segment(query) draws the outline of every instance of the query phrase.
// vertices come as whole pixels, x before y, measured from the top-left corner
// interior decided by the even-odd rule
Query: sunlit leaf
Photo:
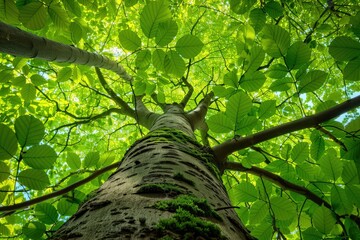
[[[278,2],[271,0],[265,4],[264,9],[268,15],[269,14],[272,18],[277,18],[283,15],[283,10],[282,6]]]
[[[329,209],[322,205],[321,207],[317,207],[314,212],[312,217],[313,219],[313,223],[316,229],[320,231],[322,233],[327,234],[331,232],[331,231],[335,226],[336,220],[332,213]]]
[[[161,22],[160,22],[158,26],[158,30],[155,37],[155,42],[160,46],[165,46],[171,42],[175,37],[178,31],[178,27],[175,21],[173,20],[167,20],[169,21]]]
[[[45,133],[45,129],[43,123],[38,119],[30,115],[26,115],[24,116],[20,116],[20,117],[16,119],[15,124],[16,138],[17,136],[18,141],[22,147],[25,146],[29,146],[34,145],[39,143],[43,137]]]
[[[238,78],[236,70],[231,70],[233,71],[227,72],[224,76],[224,84],[225,84],[231,87],[237,88],[239,84],[239,78]]]
[[[66,161],[68,165],[72,170],[76,170],[80,169],[81,165],[81,161],[79,156],[76,153],[72,152],[67,152],[67,156]]]
[[[78,42],[79,44],[79,42],[83,36],[83,32],[82,28],[80,24],[76,22],[71,22],[70,24],[71,38],[73,42],[77,44]]]
[[[319,163],[321,167],[322,171],[328,178],[333,180],[334,181],[338,179],[341,176],[343,165],[340,159],[337,155],[335,150],[333,149],[329,149],[325,155],[320,159]]]
[[[20,172],[18,176],[18,179],[20,183],[27,187],[31,189],[37,190],[41,190],[47,187],[50,183],[49,179],[47,175],[43,170],[33,169],[27,169],[25,170]]]
[[[273,227],[271,223],[269,222],[262,222],[262,223],[256,226],[252,231],[252,235],[258,239],[264,240],[268,240],[272,239],[273,233]]]
[[[226,106],[226,114],[229,118],[231,120],[236,123],[238,120],[248,114],[251,108],[252,104],[251,100],[247,94],[241,91],[239,91],[239,92],[230,97],[228,102]]]
[[[265,217],[269,214],[268,207],[268,205],[263,201],[255,201],[251,207],[250,211],[250,215],[249,218],[250,224],[258,224],[262,222]]]
[[[243,14],[249,10],[256,2],[256,0],[248,0],[244,1],[240,0],[230,0],[230,9],[234,12],[238,14]]]
[[[259,90],[263,85],[264,84],[266,79],[265,75],[261,72],[260,71],[256,71],[256,72],[245,74],[243,78],[241,78],[240,82],[240,86],[246,91],[251,92]]]
[[[78,208],[78,204],[72,203],[70,202],[66,199],[60,199],[57,205],[57,211],[58,211],[60,215],[67,216],[71,216],[76,213],[76,212]]]
[[[263,32],[264,36],[263,34],[262,44],[264,49],[266,53],[275,58],[278,58],[286,55],[287,51],[290,46],[290,36],[288,31],[277,25],[265,25]]]
[[[263,102],[262,102],[259,109],[258,115],[260,119],[266,119],[274,115],[276,111],[276,100],[268,100]]]
[[[165,0],[157,0],[155,1],[149,1],[145,6],[140,14],[140,25],[142,30],[146,37],[151,38],[156,36],[158,29],[160,23],[169,20],[171,17],[171,13]]]
[[[256,190],[255,186],[248,182],[242,182],[238,184],[232,189],[231,188],[231,193],[230,193],[233,198],[234,202],[238,203],[239,202],[253,202],[257,200],[258,198],[258,193]]]
[[[204,44],[201,41],[198,37],[191,35],[185,35],[178,40],[175,47],[177,52],[183,57],[186,58],[192,58],[198,55],[201,51]]]
[[[35,221],[31,221],[31,222],[24,223],[26,224],[22,227],[22,230],[25,235],[26,236],[31,239],[40,239],[45,232],[46,231],[46,227],[43,223]]]
[[[358,184],[359,182],[358,174],[356,166],[354,162],[355,161],[344,161],[344,165],[342,175],[342,180],[343,180],[345,184]]]
[[[134,51],[141,47],[141,40],[137,34],[131,30],[127,29],[128,30],[123,30],[119,32],[119,39],[121,44],[123,48],[130,51]]]
[[[299,89],[299,93],[303,93],[312,92],[320,88],[324,83],[328,75],[326,72],[318,70],[313,70],[311,71],[310,71],[304,76],[300,79]]]
[[[310,153],[312,158],[315,159],[320,159],[320,158],[323,154],[325,150],[325,142],[323,138],[317,131],[313,131],[311,134],[310,138],[312,142],[311,146],[310,147]]]
[[[16,136],[14,132],[8,126],[1,124],[0,125],[0,160],[4,160],[9,159],[13,157],[17,151],[18,146]]]
[[[164,61],[164,68],[166,73],[176,75],[174,76],[181,77],[185,72],[186,68],[185,63],[184,61],[176,51],[172,50],[170,50],[170,51],[166,53]]]
[[[0,12],[1,18],[3,17],[7,22],[12,23],[18,23],[19,10],[17,8],[14,0],[7,0],[5,1],[0,1]]]
[[[290,89],[293,82],[291,78],[286,77],[286,78],[279,79],[275,81],[270,85],[270,89],[273,91],[278,92],[286,91]]]
[[[34,85],[30,83],[26,83],[22,88],[21,90],[21,94],[22,98],[26,101],[30,101],[35,99],[36,97],[36,90]]]
[[[83,163],[85,169],[86,168],[87,168],[95,166],[98,162],[100,158],[99,152],[89,152],[86,156]]]
[[[52,204],[48,203],[40,203],[36,205],[34,211],[35,209],[35,216],[42,222],[46,224],[52,224],[57,222],[58,217],[58,213],[56,209]]]
[[[36,145],[38,146],[34,146],[28,150],[26,152],[23,156],[24,160],[25,163],[29,166],[33,168],[40,169],[47,169],[52,168],[57,158],[57,155],[53,148],[47,145]]]
[[[291,154],[291,157],[294,162],[300,163],[304,161],[308,158],[309,154],[309,144],[305,142],[301,142],[299,143],[293,147]]]
[[[63,4],[68,11],[72,13],[78,17],[81,17],[82,13],[82,11],[78,3],[78,1],[68,0],[61,0]],[[91,1],[87,1],[85,2],[89,2]]]
[[[264,60],[265,56],[265,52],[264,51],[260,46],[256,45],[252,47],[250,51],[250,56],[249,61],[246,65],[245,68],[247,72],[247,74],[249,74],[258,70],[258,69]]]
[[[270,199],[271,207],[275,215],[276,219],[283,220],[291,219],[295,217],[296,215],[296,209],[294,203],[285,197],[275,196]]]
[[[264,27],[266,20],[266,16],[263,10],[259,8],[256,8],[251,11],[249,16],[250,20],[250,22],[256,32],[258,32]]]
[[[7,179],[10,175],[10,168],[6,163],[2,162],[0,162],[0,183]]]
[[[334,185],[331,190],[331,203],[335,211],[339,214],[347,214],[351,213],[352,209],[353,208],[349,198],[348,197],[346,193],[344,188],[336,185]]]
[[[208,127],[209,125],[210,130],[216,133],[227,133],[233,130],[234,130],[234,122],[230,120],[227,116],[222,113],[218,113],[218,114],[211,116],[207,121]]]
[[[40,76],[42,75],[35,74],[30,77],[31,78],[31,82],[36,86],[40,86],[46,83],[47,83],[47,82],[44,77]]]
[[[355,59],[350,61],[346,66],[344,69],[343,74],[344,81],[345,80],[356,81],[360,81],[360,55],[359,57]]]
[[[64,67],[66,68],[63,68],[58,72],[57,79],[59,82],[64,82],[69,80],[72,75],[72,68],[68,67]]]
[[[341,61],[347,61],[351,60],[360,56],[360,43],[349,37],[345,36],[339,36],[341,37],[336,37],[331,43],[329,47],[329,52],[336,60]]]
[[[33,2],[29,3],[20,9],[20,12],[19,19],[23,24],[25,26],[30,29],[34,30],[38,30],[44,27],[46,22],[47,14],[46,8],[42,2],[36,1],[37,2]]]
[[[151,60],[151,54],[150,50],[146,49],[145,49],[138,52],[137,51],[136,57],[135,64],[138,69],[145,70],[150,66]]]
[[[258,119],[254,116],[244,116],[240,118],[238,118],[236,123],[235,126],[235,130],[236,134],[241,135],[245,135],[251,132],[251,130],[255,127],[258,122]]]
[[[50,17],[55,25],[56,26],[59,28],[63,28],[67,27],[68,23],[68,18],[69,18],[66,11],[60,6],[56,4],[50,4],[48,11]]]
[[[285,58],[285,60],[286,64],[289,69],[298,69],[304,64],[310,61],[311,55],[311,50],[307,45],[302,42],[295,42],[295,43],[291,45],[289,49]]]

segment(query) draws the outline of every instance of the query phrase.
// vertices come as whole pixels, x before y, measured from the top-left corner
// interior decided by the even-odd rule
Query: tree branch
[[[213,147],[214,154],[220,167],[225,161],[227,156],[235,152],[279,136],[299,130],[308,128],[315,127],[320,124],[360,106],[360,96],[357,96],[333,107],[319,113],[290,122],[256,133],[246,137],[240,138],[232,139]]]
[[[185,115],[188,119],[191,125],[194,130],[199,128],[201,127],[206,115],[208,108],[211,103],[211,99],[212,99],[214,95],[211,91],[211,93],[207,94],[201,101],[196,108],[189,112]]]
[[[36,204],[55,197],[60,196],[81,186],[89,182],[97,177],[102,174],[108,171],[116,168],[119,167],[120,162],[117,162],[96,171],[89,176],[84,179],[77,182],[69,186],[57,191],[30,200],[15,204],[7,206],[4,206],[0,207],[0,212],[16,211],[17,210]]]
[[[188,82],[187,78],[185,78],[183,77],[182,79],[186,86],[187,86],[188,90],[187,94],[184,97],[180,104],[184,109],[190,99],[194,90],[193,86]]]
[[[101,84],[105,90],[111,97],[114,102],[119,106],[120,106],[123,111],[123,115],[124,114],[131,117],[135,119],[135,111],[129,107],[129,105],[116,94],[108,84],[102,74],[99,68],[97,66],[95,69],[98,77]]]
[[[126,72],[122,65],[104,56],[89,52],[75,47],[50,40],[46,38],[35,35],[11,26],[0,21],[0,52],[6,53],[21,57],[42,59],[47,61],[64,62],[92,66],[107,69],[116,73],[123,79],[127,81],[132,81],[133,77]]]
[[[143,96],[136,96],[135,99],[136,107],[136,111],[135,113],[137,122],[141,125],[150,130],[153,125],[153,124],[160,115],[153,112],[149,110],[148,109],[145,105],[142,100]]]

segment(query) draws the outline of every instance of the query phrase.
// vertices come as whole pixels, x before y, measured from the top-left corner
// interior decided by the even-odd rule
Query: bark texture
[[[200,145],[193,136],[192,128],[183,113],[176,108],[170,109],[166,113],[158,118],[149,134],[135,143],[127,152],[124,157],[121,165],[97,191],[93,197],[81,206],[77,213],[69,219],[54,236],[54,239],[192,239],[250,239],[251,237],[241,223],[235,211],[231,208],[215,211],[213,209],[231,206],[227,193],[221,181],[218,169],[214,164],[214,155],[211,150]]]

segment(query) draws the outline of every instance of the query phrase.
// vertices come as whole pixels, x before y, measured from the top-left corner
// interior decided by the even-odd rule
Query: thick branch
[[[245,137],[241,138],[231,139],[212,148],[214,152],[220,165],[224,162],[227,156],[235,152],[279,136],[299,130],[308,128],[315,127],[320,124],[360,106],[360,96],[355,97],[335,106],[329,109],[313,115],[274,127],[252,135]]]
[[[60,43],[23,31],[18,28],[13,27],[2,22],[0,22],[0,52],[6,53],[21,57],[43,59],[49,61],[74,63],[84,65],[93,66],[110,70],[116,73],[125,80],[130,81],[133,79],[120,64],[104,56],[93,53],[71,46]]]
[[[130,108],[128,104],[117,95],[108,84],[102,74],[99,68],[97,66],[96,69],[95,67],[98,77],[101,84],[105,90],[111,97],[113,101],[115,101],[118,106],[120,106],[124,114],[133,118],[135,118],[135,114],[134,110]]]
[[[190,99],[193,93],[194,89],[192,85],[186,80],[188,79],[183,77],[182,79],[186,86],[187,86],[188,90],[187,94],[184,97],[180,104],[184,109]],[[189,64],[190,66],[190,63]]]
[[[204,121],[208,108],[211,103],[211,99],[215,95],[211,92],[204,97],[195,109],[187,113],[186,116],[188,119],[191,125],[194,130],[200,128],[202,125]]]
[[[135,111],[137,122],[148,129],[150,129],[153,125],[153,124],[160,115],[150,111],[145,105],[142,100],[143,96],[136,96],[135,100],[136,104],[136,113]]]
[[[53,192],[49,194],[44,195],[40,197],[36,198],[16,204],[8,206],[4,206],[0,207],[0,212],[14,211],[39,203],[52,198],[60,196],[81,186],[89,182],[97,177],[102,174],[110,170],[114,169],[118,167],[120,163],[116,162],[108,166],[96,171],[89,176],[84,179],[77,182],[73,184],[58,191]]]

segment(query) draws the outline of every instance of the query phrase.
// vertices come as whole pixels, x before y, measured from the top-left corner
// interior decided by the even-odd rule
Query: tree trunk
[[[214,164],[213,154],[209,149],[200,145],[195,139],[190,125],[184,114],[176,112],[176,108],[169,110],[157,119],[149,134],[135,143],[126,153],[120,166],[96,192],[93,197],[82,205],[76,214],[71,217],[54,235],[54,239],[237,239],[251,239],[250,235],[242,224],[233,208],[228,208],[216,211],[216,209],[231,206],[227,193],[222,183],[218,169]]]

